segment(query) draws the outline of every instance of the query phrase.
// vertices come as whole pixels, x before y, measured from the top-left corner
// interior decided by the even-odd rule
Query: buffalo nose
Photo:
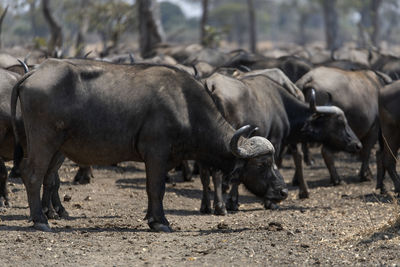
[[[284,190],[283,188],[280,192],[280,196],[281,194],[282,199],[286,199],[288,196],[288,190],[286,187]]]

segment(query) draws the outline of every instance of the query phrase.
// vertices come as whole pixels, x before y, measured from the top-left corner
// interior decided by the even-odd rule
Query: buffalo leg
[[[311,156],[309,144],[305,142],[303,142],[302,145],[303,159],[307,166],[312,166],[314,164],[314,160],[312,156]]]
[[[192,172],[190,167],[189,162],[188,160],[183,160],[182,163],[182,172],[183,180],[186,181],[191,181],[192,179]]]
[[[299,198],[303,199],[304,198],[308,198],[309,196],[308,188],[307,184],[304,179],[303,172],[303,167],[302,165],[303,161],[303,157],[302,152],[298,149],[297,145],[292,145],[290,146],[295,166],[295,173],[293,179],[293,184],[296,180],[299,187]]]
[[[5,206],[10,206],[8,195],[7,182],[7,172],[6,167],[2,158],[0,158],[0,207]]]
[[[341,181],[341,180],[336,170],[334,163],[334,153],[329,149],[324,146],[323,146],[321,150],[322,155],[325,163],[328,169],[330,174],[331,182],[334,185],[339,185]]]
[[[44,176],[43,189],[42,204],[42,208],[48,219],[58,219],[59,217],[56,210],[59,210],[59,206],[61,201],[58,199],[53,202],[53,195],[58,196],[58,191],[60,184],[60,180],[57,171],[64,161],[64,157],[61,153],[57,153],[53,158],[51,162],[48,170],[45,177]]]
[[[148,220],[148,224],[150,228],[156,231],[163,232],[172,232],[171,228],[169,227],[169,223],[165,217],[163,206],[163,199],[165,192],[165,179],[167,171],[166,160],[169,157],[161,157],[157,152],[153,155],[156,155],[146,159],[145,163],[146,169],[146,190],[148,198],[148,209],[147,214],[145,218]]]
[[[239,180],[235,181],[231,181],[231,188],[226,204],[226,209],[230,211],[238,211],[239,209],[239,204],[238,199],[239,195],[238,190],[240,182]]]
[[[387,192],[387,191],[384,184],[385,174],[386,170],[384,166],[383,159],[383,153],[382,149],[376,151],[376,155],[377,173],[377,178],[376,189],[380,189],[380,193],[382,194],[386,194]]]
[[[74,183],[79,184],[89,184],[91,180],[92,177],[93,179],[92,167],[90,166],[79,166],[78,172],[77,173],[74,178]]]
[[[202,196],[200,211],[202,213],[210,214],[211,212],[211,203],[209,193],[210,177],[210,173],[209,168],[203,165],[199,165],[199,169],[201,181],[203,189]]]
[[[227,212],[223,198],[222,189],[222,173],[219,171],[213,170],[212,177],[213,177],[214,191],[214,214],[217,215],[225,215],[228,213]]]
[[[396,165],[397,159],[396,157],[399,146],[399,142],[393,138],[389,140],[388,140],[383,151],[383,155],[382,159],[383,163],[383,168],[386,169],[392,180],[395,188],[395,193],[400,193],[400,178],[396,170]]]
[[[363,148],[360,152],[360,157],[362,164],[361,163],[361,168],[359,173],[360,179],[361,182],[365,181],[369,181],[372,180],[372,173],[369,167],[369,162],[371,151],[376,142],[378,137],[378,133],[377,124],[375,124],[370,130],[368,134],[366,136],[362,141]]]

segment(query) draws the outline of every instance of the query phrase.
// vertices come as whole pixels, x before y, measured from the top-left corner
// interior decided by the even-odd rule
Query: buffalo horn
[[[343,111],[339,108],[335,106],[317,106],[316,103],[315,89],[313,87],[311,90],[310,104],[310,108],[314,113],[327,114],[343,114]],[[331,99],[331,96],[330,97]]]
[[[26,73],[30,72],[29,71],[29,69],[25,62],[24,62],[19,59],[17,59],[19,63],[23,66],[25,74]]]
[[[253,128],[249,125],[246,125],[237,130],[233,136],[230,142],[230,147],[231,151],[236,157],[245,159],[252,158],[262,155],[273,154],[274,152],[274,148],[272,144],[265,138],[258,136],[252,137],[243,141],[240,147],[238,145],[239,140],[241,136],[250,135],[254,132],[255,128]]]

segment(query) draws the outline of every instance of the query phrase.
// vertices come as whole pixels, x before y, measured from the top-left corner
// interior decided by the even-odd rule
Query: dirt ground
[[[400,265],[400,228],[389,224],[399,212],[398,205],[390,201],[390,197],[381,195],[374,189],[375,181],[359,183],[357,176],[360,163],[347,154],[340,154],[336,165],[345,182],[341,186],[330,187],[328,172],[317,149],[312,149],[316,162],[313,167],[305,167],[305,176],[310,187],[310,199],[298,200],[297,188],[290,186],[289,198],[281,204],[279,210],[265,210],[258,200],[241,188],[240,211],[223,216],[205,215],[200,214],[201,184],[198,176],[191,182],[181,182],[180,172],[170,174],[175,182],[167,184],[164,207],[174,232],[169,234],[151,232],[143,219],[147,206],[144,165],[140,163],[121,163],[119,167],[95,168],[95,178],[90,185],[75,185],[71,183],[77,169],[76,165],[70,162],[65,163],[60,171],[62,185],[60,190],[62,198],[66,195],[72,199],[63,203],[70,214],[70,220],[50,220],[54,233],[44,233],[33,230],[28,219],[29,211],[23,184],[18,180],[8,181],[12,208],[0,209],[0,266],[48,266],[53,265],[76,266],[136,266],[140,265],[171,266],[193,265],[198,266],[319,265]],[[292,160],[286,157],[280,171],[289,183],[294,172]],[[372,159],[371,166],[375,174],[376,169]],[[387,179],[388,188],[392,188],[392,182]]]

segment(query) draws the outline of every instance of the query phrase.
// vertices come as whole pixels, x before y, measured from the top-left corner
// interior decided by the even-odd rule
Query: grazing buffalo
[[[40,202],[40,189],[42,184],[46,185],[53,183],[45,174],[60,167],[64,155],[76,162],[85,165],[106,165],[129,160],[145,162],[146,172],[146,189],[148,197],[148,208],[146,217],[150,228],[159,231],[172,231],[165,216],[162,202],[165,191],[165,178],[168,170],[174,167],[184,159],[194,159],[209,166],[214,166],[226,173],[233,173],[253,193],[263,199],[278,201],[287,198],[288,191],[282,177],[274,167],[274,148],[268,140],[258,136],[249,138],[243,137],[253,130],[251,126],[245,126],[236,131],[221,115],[209,94],[199,82],[186,72],[170,66],[147,64],[121,65],[87,60],[63,60],[49,59],[18,82],[14,88],[11,102],[12,114],[14,118],[18,97],[21,103],[21,108],[27,139],[27,158],[21,162],[21,172],[27,192],[31,216],[35,227],[42,230],[50,230],[46,216],[43,214]]]
[[[363,148],[360,152],[360,158],[362,162],[360,173],[359,173],[361,181],[372,179],[372,174],[369,167],[369,159],[371,150],[377,140],[378,134],[378,95],[379,89],[389,82],[388,77],[374,72],[365,70],[359,71],[347,71],[335,68],[321,67],[317,67],[302,77],[296,84],[303,92],[307,99],[312,89],[315,89],[317,104],[321,105],[332,104],[341,108],[344,112],[350,126],[362,143]],[[340,178],[335,168],[333,154],[337,150],[341,150],[323,146],[322,153],[325,162],[329,170],[331,178],[331,182],[336,185],[340,183]]]
[[[297,143],[307,141],[322,143],[328,147],[339,148],[351,152],[355,152],[361,150],[361,144],[349,126],[342,110],[333,106],[316,106],[314,101],[308,104],[300,100],[262,72],[244,74],[239,80],[219,74],[215,74],[206,80],[207,87],[209,88],[218,108],[226,119],[233,127],[237,128],[247,124],[259,126],[258,134],[269,139],[276,149],[276,156],[280,155],[282,147],[288,145],[292,147],[296,168],[294,180],[300,184],[300,197],[305,199],[309,195],[307,186],[304,180],[301,162],[302,158],[296,147]],[[230,210],[237,210],[238,206],[237,187],[238,183],[235,182],[226,206]],[[215,199],[214,204],[216,214],[224,214],[220,207],[223,199]],[[210,211],[209,200],[205,199],[201,209],[205,211]],[[203,185],[203,190],[207,191],[209,178],[201,176],[205,181]],[[270,202],[264,202],[265,206],[269,208]],[[216,192],[215,197],[219,198],[220,194]],[[203,199],[208,197],[204,194]]]
[[[386,170],[387,170],[394,184],[396,193],[400,193],[400,179],[396,170],[397,154],[400,144],[400,105],[399,107],[400,99],[400,81],[396,81],[395,83],[386,86],[380,91],[379,98],[379,114],[381,130],[379,144],[380,142],[380,149],[377,153],[377,163],[378,167],[377,178],[377,184],[376,188],[381,190],[381,193],[387,193],[383,182]]]

